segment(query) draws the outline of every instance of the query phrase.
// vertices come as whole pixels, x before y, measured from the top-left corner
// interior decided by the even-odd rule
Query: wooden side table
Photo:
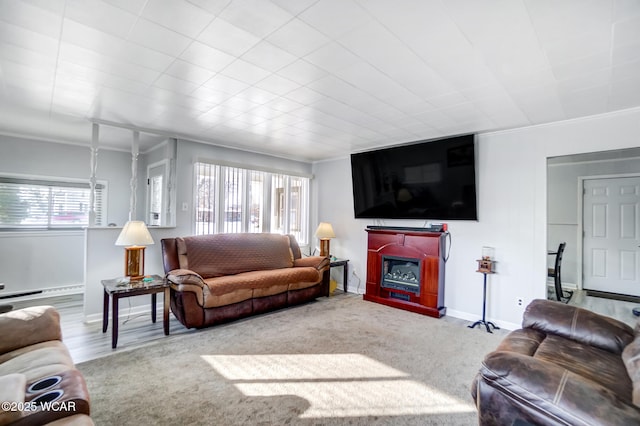
[[[349,259],[336,259],[330,262],[330,267],[337,267],[342,266],[343,268],[343,291],[346,293],[348,289],[348,265]]]
[[[102,280],[102,284],[104,288],[103,311],[103,334],[107,331],[108,326],[109,306],[109,299],[112,298],[112,348],[117,348],[118,334],[119,299],[129,297],[148,294],[151,294],[151,319],[154,324],[156,321],[156,306],[158,293],[163,293],[163,312],[164,334],[169,336],[169,308],[170,286],[166,279],[158,275],[152,275],[150,281],[126,281],[121,278],[116,279]]]

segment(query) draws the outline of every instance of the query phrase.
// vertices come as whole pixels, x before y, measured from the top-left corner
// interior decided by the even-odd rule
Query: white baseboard
[[[447,308],[446,316],[449,316],[469,321],[472,323],[481,319],[477,314],[472,314],[465,312],[454,310]],[[514,323],[503,321],[494,320],[490,318],[485,319],[494,323],[494,324],[502,329],[509,330],[515,330],[521,328],[521,324]]]

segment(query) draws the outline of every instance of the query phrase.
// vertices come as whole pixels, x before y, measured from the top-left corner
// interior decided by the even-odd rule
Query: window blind
[[[45,229],[76,228],[89,225],[89,206],[90,188],[88,183],[30,179],[7,177],[0,177],[0,230]],[[96,210],[96,224],[102,224],[104,205],[104,185],[98,184],[96,188],[95,206]]]

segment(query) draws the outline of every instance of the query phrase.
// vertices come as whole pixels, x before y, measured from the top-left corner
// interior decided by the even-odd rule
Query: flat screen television
[[[353,154],[351,156],[352,182],[355,218],[393,219],[470,220],[477,220],[475,153],[475,136],[472,134],[430,141],[421,141],[406,145]]]

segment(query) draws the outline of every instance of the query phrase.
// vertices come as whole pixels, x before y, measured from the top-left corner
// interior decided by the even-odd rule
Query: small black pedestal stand
[[[495,262],[487,259],[481,259],[483,260],[478,260],[479,264],[479,269],[475,272],[479,272],[483,274],[484,281],[483,284],[483,306],[482,319],[477,321],[471,325],[468,326],[468,328],[474,328],[480,325],[484,325],[488,333],[492,333],[491,326],[494,329],[501,329],[493,323],[489,321],[486,321],[486,298],[487,276],[489,274],[494,274],[493,268]]]

